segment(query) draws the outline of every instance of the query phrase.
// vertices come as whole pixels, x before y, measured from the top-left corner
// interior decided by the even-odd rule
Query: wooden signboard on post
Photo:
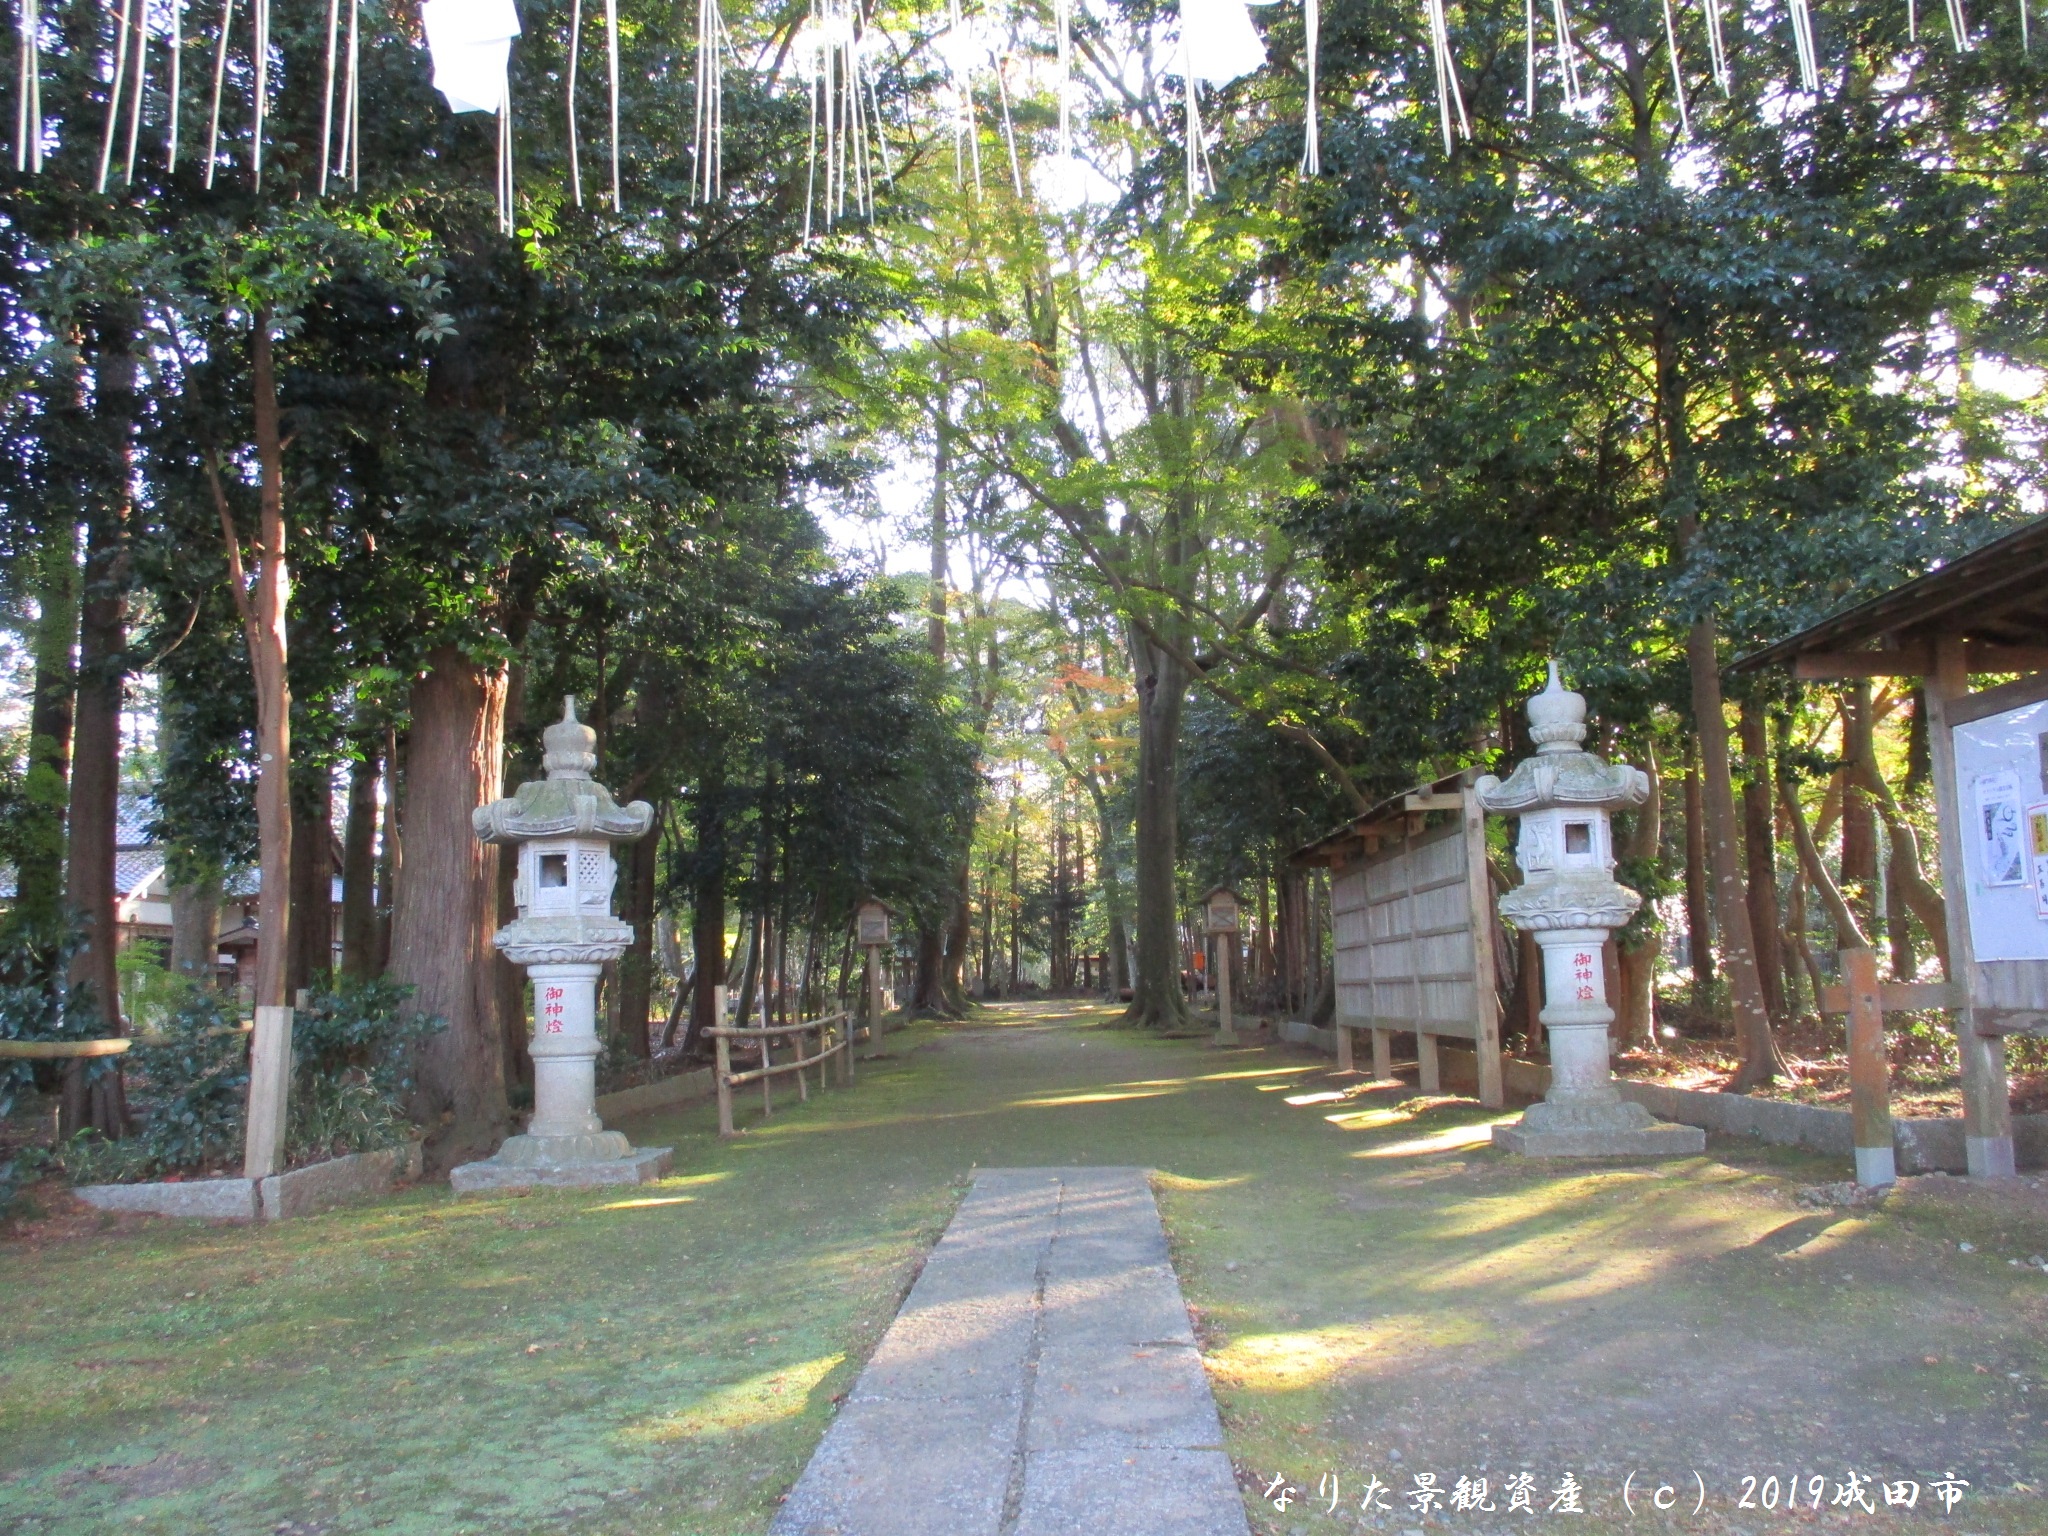
[[[1476,1057],[1479,1097],[1490,1108],[1504,1105],[1494,941],[1497,925],[1486,858],[1484,816],[1472,788],[1480,770],[1464,770],[1388,800],[1345,827],[1297,853],[1296,862],[1330,868],[1336,990],[1335,1026],[1340,1070],[1352,1069],[1354,1030],[1370,1031],[1374,1079],[1390,1078],[1392,1035],[1411,1032],[1416,1036],[1420,1085],[1425,1092],[1440,1091],[1439,1038],[1470,1040]]]

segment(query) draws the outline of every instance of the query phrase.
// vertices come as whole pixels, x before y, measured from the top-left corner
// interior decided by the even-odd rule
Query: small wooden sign
[[[1213,935],[1238,932],[1240,899],[1229,887],[1218,886],[1204,897],[1206,909],[1206,930]]]
[[[857,910],[857,934],[859,943],[863,946],[885,945],[890,943],[890,908],[878,900],[871,899],[863,902]]]

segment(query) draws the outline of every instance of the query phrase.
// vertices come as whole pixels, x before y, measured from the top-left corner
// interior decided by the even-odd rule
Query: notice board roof
[[[1298,866],[1323,866],[1342,858],[1353,842],[1368,832],[1426,811],[1461,808],[1463,794],[1486,770],[1473,764],[1386,798],[1343,825],[1294,851],[1289,862]]]
[[[1931,669],[1931,642],[1937,639],[1960,639],[1982,651],[1972,657],[1971,671],[2033,670],[2039,661],[2027,655],[2004,656],[2000,652],[2048,645],[2048,517],[2042,517],[1899,586],[1849,608],[1782,641],[1737,659],[1729,669],[1741,673],[1789,663],[1805,677],[1923,673]],[[1843,659],[1846,653],[1870,652],[1873,665],[1891,656],[1896,663],[1865,669]]]

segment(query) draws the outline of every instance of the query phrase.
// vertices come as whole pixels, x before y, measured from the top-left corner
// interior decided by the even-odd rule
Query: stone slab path
[[[778,1536],[1248,1536],[1247,1519],[1145,1172],[1126,1168],[983,1169],[772,1526]]]

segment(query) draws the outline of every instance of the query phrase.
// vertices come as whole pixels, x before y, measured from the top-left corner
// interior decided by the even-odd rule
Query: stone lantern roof
[[[1612,810],[1646,804],[1651,789],[1647,775],[1640,768],[1612,763],[1584,750],[1586,702],[1583,696],[1562,686],[1557,661],[1550,661],[1547,687],[1529,700],[1527,707],[1532,737],[1538,744],[1538,754],[1517,764],[1505,782],[1489,774],[1478,779],[1474,788],[1483,807],[1491,813],[1513,815],[1561,807]]]
[[[565,698],[563,718],[543,732],[545,780],[522,783],[515,796],[475,808],[471,816],[476,834],[484,843],[513,844],[545,838],[582,837],[629,843],[644,837],[652,825],[653,809],[646,802],[636,801],[622,808],[591,775],[596,763],[596,733],[577,719],[574,695]]]

